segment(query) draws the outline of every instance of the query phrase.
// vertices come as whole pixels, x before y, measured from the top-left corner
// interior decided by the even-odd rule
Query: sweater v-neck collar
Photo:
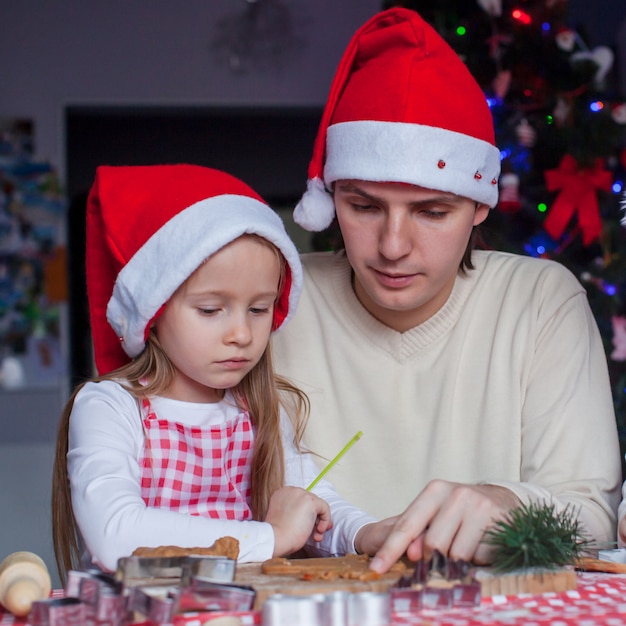
[[[404,332],[399,332],[380,322],[365,309],[356,296],[352,284],[352,269],[345,254],[335,254],[332,270],[332,284],[339,315],[352,327],[356,329],[362,336],[369,339],[381,349],[389,353],[400,362],[408,360],[416,354],[427,349],[445,335],[458,319],[477,279],[479,272],[478,266],[482,265],[483,260],[477,253],[473,258],[475,269],[457,276],[451,293],[444,305],[426,321]]]

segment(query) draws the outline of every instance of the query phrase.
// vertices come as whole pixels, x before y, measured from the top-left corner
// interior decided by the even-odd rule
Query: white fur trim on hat
[[[497,203],[498,193],[497,181],[500,171],[500,152],[494,145],[480,139],[442,128],[402,122],[356,121],[331,125],[327,132],[327,154],[324,169],[324,180],[328,186],[338,180],[360,180],[382,182],[401,182],[452,193],[493,207]]]
[[[330,226],[334,217],[335,213],[334,201],[332,196],[325,186],[322,180],[318,178],[312,178],[307,183],[307,189],[294,210],[294,221],[303,228],[310,231],[320,231]]]
[[[302,286],[302,270],[298,252],[285,230],[282,220],[270,207],[252,197],[225,194],[201,200],[175,215],[147,240],[119,272],[107,310],[107,319],[122,341],[123,350],[131,357],[137,356],[144,349],[146,327],[176,290],[199,266],[209,256],[244,234],[256,234],[275,244],[284,256],[290,268],[292,281],[289,293],[289,310],[283,324],[294,314]]]

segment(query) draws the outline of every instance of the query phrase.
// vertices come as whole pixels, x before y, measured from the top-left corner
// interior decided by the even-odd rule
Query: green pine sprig
[[[559,513],[555,513],[555,505],[530,503],[521,505],[513,510],[502,520],[495,523],[494,527],[486,531],[486,543],[493,547],[493,566],[496,572],[501,573],[527,568],[539,568],[554,569],[574,563],[589,545],[589,540],[582,536],[577,517],[569,505]]]

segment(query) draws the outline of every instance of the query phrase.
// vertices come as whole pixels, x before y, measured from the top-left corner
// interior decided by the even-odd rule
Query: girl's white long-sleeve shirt
[[[241,562],[260,561],[271,558],[274,548],[274,534],[270,523],[258,521],[237,521],[213,519],[185,514],[170,510],[147,507],[141,495],[141,469],[139,462],[144,446],[144,434],[137,400],[118,383],[110,381],[87,383],[76,396],[70,420],[68,463],[73,512],[91,561],[95,565],[109,571],[115,570],[119,558],[129,556],[137,547],[171,545],[186,547],[210,546],[219,537],[230,536],[239,540]],[[376,520],[341,498],[328,481],[322,479],[312,491],[327,501],[331,510],[333,526],[321,543],[308,543],[309,547],[317,554],[328,555],[354,552],[354,539],[361,526]],[[241,412],[228,392],[222,402],[209,404],[184,402],[156,396],[149,401],[160,418],[205,429]],[[319,469],[309,454],[300,454],[293,443],[293,430],[287,416],[283,414],[281,418],[286,484],[305,488],[317,476]]]

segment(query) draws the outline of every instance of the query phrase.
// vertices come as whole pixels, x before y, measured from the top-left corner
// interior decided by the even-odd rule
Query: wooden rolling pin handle
[[[45,599],[51,594],[51,582],[48,570],[43,560],[37,555],[31,552],[22,551],[9,554],[0,564],[0,604],[14,615],[20,617],[28,615],[34,601]]]

